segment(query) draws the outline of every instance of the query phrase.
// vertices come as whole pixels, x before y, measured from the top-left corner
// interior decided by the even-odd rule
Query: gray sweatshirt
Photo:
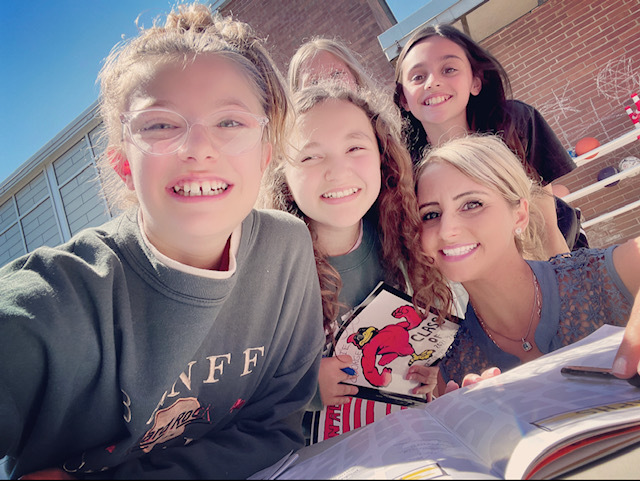
[[[160,262],[143,242],[134,212],[126,213],[99,228],[87,229],[57,248],[42,247],[0,269],[0,457],[8,455],[8,475],[14,478],[47,467],[62,467],[78,478],[244,478],[278,460],[290,450],[303,446],[300,423],[303,410],[315,391],[323,341],[321,300],[310,236],[305,224],[292,216],[278,211],[252,211],[242,224],[236,271],[228,279],[214,279],[173,269]]]

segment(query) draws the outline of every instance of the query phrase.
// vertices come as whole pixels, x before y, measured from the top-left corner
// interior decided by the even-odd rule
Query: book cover
[[[437,317],[434,309],[423,320],[413,306],[411,297],[381,281],[363,302],[352,313],[337,332],[331,355],[350,355],[353,360],[351,367],[355,373],[346,383],[358,386],[359,392],[355,397],[405,406],[410,406],[427,402],[424,396],[414,395],[411,391],[420,383],[404,379],[409,367],[415,365],[433,366],[444,357],[455,337],[459,324],[459,319],[449,314],[439,325],[436,321]]]
[[[345,321],[335,335],[335,343],[329,354],[333,355],[348,354],[354,359],[350,367],[353,373],[347,382],[358,387],[358,393],[345,405],[325,406],[323,410],[315,412],[312,418],[310,444],[318,443],[372,423],[388,415],[410,407],[423,406],[427,399],[410,391],[420,383],[404,379],[409,367],[415,364],[431,366],[443,358],[453,341],[459,325],[459,319],[454,316],[447,316],[444,322],[437,323],[435,310],[424,319],[415,311],[410,296],[381,281],[361,304],[345,316]]]

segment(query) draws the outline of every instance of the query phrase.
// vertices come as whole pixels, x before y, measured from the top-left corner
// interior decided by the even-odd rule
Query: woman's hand
[[[617,376],[623,378],[629,378],[638,373],[640,374],[640,291],[636,296],[630,317],[624,332],[623,338],[613,363],[612,372]]]
[[[475,384],[483,380],[491,378],[501,374],[501,370],[497,367],[493,367],[486,370],[480,375],[474,373],[470,373],[464,376],[462,383],[462,388],[470,385]],[[445,390],[445,394],[456,390],[460,388],[460,387],[455,381],[451,380],[447,384]]]
[[[358,387],[347,385],[340,383],[348,380],[351,376],[341,369],[350,367],[353,361],[351,356],[347,355],[341,355],[337,356],[322,358],[320,367],[319,376],[320,395],[324,406],[335,405],[341,405],[350,402],[350,397],[358,393]]]

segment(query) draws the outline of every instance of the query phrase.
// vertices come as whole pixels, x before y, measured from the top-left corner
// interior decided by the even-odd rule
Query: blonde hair
[[[315,37],[300,46],[290,60],[288,71],[288,83],[291,92],[296,92],[302,88],[304,64],[312,59],[322,51],[330,53],[345,63],[356,80],[358,87],[370,90],[374,90],[380,88],[378,84],[367,71],[354,52],[342,42],[340,40],[321,37]]]
[[[389,282],[400,288],[409,291],[412,284],[418,280],[422,283],[433,275],[439,276],[438,272],[430,266],[420,247],[420,222],[413,180],[411,159],[401,139],[400,126],[400,115],[390,96],[362,89],[354,90],[335,82],[322,82],[317,85],[307,87],[294,94],[294,107],[298,116],[304,115],[316,106],[330,100],[349,102],[362,110],[369,119],[378,143],[381,161],[381,190],[376,201],[366,215],[376,227],[382,244],[381,261]],[[313,229],[309,227],[311,231],[322,295],[325,333],[330,341],[332,337],[333,326],[338,316],[341,305],[338,300],[342,285],[339,273],[327,262],[327,255],[320,249]],[[290,158],[281,163],[273,163],[266,178],[264,197],[266,206],[286,211],[302,219],[310,226],[309,220],[297,205],[287,183],[284,171],[285,162],[291,162]],[[446,297],[447,292],[441,291],[437,294]]]
[[[121,114],[126,110],[132,90],[164,65],[170,64],[187,65],[199,56],[214,54],[230,59],[243,69],[258,98],[269,121],[265,128],[264,141],[272,143],[274,156],[282,155],[285,149],[284,141],[288,136],[291,121],[289,117],[291,108],[284,80],[261,39],[248,24],[222,16],[205,5],[195,3],[179,5],[167,15],[164,25],[158,25],[158,19],[150,29],[141,29],[139,34],[132,39],[118,43],[106,59],[98,77],[101,87],[100,111],[108,146],[100,162],[100,170],[106,198],[111,206],[123,207],[138,202],[113,170],[123,161]]]
[[[515,236],[516,247],[524,258],[536,260],[546,260],[543,249],[542,230],[544,223],[541,210],[537,206],[538,199],[546,193],[541,186],[528,177],[519,159],[498,136],[487,134],[473,134],[452,140],[439,147],[428,150],[424,158],[418,166],[416,172],[417,182],[427,167],[435,163],[443,163],[451,165],[473,180],[498,192],[509,204],[517,206],[521,199],[527,199],[529,206],[529,223],[520,236]]]

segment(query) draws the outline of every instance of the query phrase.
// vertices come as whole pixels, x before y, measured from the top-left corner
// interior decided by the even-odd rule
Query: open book
[[[581,365],[610,367],[622,338],[623,328],[605,325],[587,338],[511,370],[496,377],[445,395],[421,407],[402,410],[340,438],[323,450],[319,450],[323,443],[298,451],[301,460],[281,473],[278,479],[348,478],[367,479],[425,479],[446,476],[456,479],[545,479],[554,477],[634,443],[640,442],[640,389],[618,379],[609,382],[567,379],[559,372],[564,365]],[[305,459],[304,452],[311,449],[320,453]]]
[[[436,313],[430,312],[424,320],[415,310],[410,296],[384,283],[380,282],[367,298],[349,314],[335,335],[335,344],[329,355],[350,355],[352,359],[350,378],[344,383],[358,386],[358,394],[347,404],[339,406],[327,406],[313,416],[311,431],[311,444],[318,442],[371,423],[389,414],[410,406],[423,405],[426,401],[425,396],[413,394],[412,390],[420,383],[405,379],[409,367],[413,365],[431,366],[444,357],[455,337],[459,320],[453,316],[448,316],[438,324]]]

